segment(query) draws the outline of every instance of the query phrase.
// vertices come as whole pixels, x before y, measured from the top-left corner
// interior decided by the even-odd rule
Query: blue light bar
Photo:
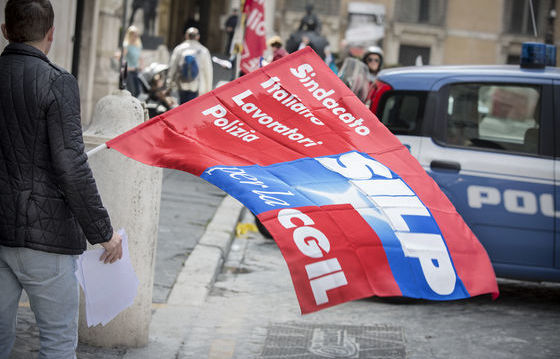
[[[546,66],[556,66],[556,46],[547,44],[546,47]]]
[[[522,68],[544,68],[546,64],[546,55],[547,51],[546,49],[546,45],[542,43],[528,42],[522,44],[521,58],[520,63]]]

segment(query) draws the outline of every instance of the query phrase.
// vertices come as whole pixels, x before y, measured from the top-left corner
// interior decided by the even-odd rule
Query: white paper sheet
[[[137,288],[139,283],[130,261],[128,246],[128,238],[123,228],[117,232],[122,236],[123,255],[121,259],[111,264],[106,264],[98,260],[105,250],[103,248],[86,251],[79,257],[76,275],[85,295],[86,313],[87,324],[91,327],[100,324],[105,325],[133,303],[137,293]]]

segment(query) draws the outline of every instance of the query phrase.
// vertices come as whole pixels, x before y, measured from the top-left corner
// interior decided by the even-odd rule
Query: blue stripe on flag
[[[372,200],[363,191],[342,175],[327,168],[314,158],[305,158],[294,161],[279,163],[263,167],[257,165],[240,167],[228,166],[217,166],[207,169],[201,177],[219,187],[240,201],[254,213],[259,214],[270,210],[311,206],[323,206],[335,204],[351,204],[378,235],[382,243],[395,279],[404,296],[437,300],[458,299],[470,296],[457,274],[453,264],[456,279],[455,288],[450,294],[442,295],[432,290],[426,281],[418,258],[405,256],[402,246],[382,208],[377,207]],[[427,216],[405,215],[401,217],[411,233],[428,233],[443,236],[431,213]],[[371,171],[371,180],[383,180],[387,179]],[[321,157],[340,160],[343,154]],[[402,180],[396,173],[390,171],[393,180]],[[374,161],[368,154],[356,153],[370,161]],[[396,201],[404,196],[392,196]],[[406,198],[416,197],[413,191],[406,185],[414,195]],[[445,243],[445,249],[449,252]]]

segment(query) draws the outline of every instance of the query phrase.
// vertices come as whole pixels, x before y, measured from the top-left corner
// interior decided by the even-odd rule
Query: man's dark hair
[[[54,12],[51,4],[49,0],[8,0],[5,9],[5,22],[6,30],[9,41],[14,42],[30,42],[42,40],[48,31],[53,26],[54,18]]]

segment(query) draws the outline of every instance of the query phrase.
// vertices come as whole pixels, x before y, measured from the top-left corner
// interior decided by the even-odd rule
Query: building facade
[[[423,63],[436,65],[445,64],[494,64],[519,63],[522,42],[531,41],[544,42],[547,31],[553,30],[550,39],[558,45],[559,34],[558,18],[549,23],[549,18],[556,5],[554,0],[473,0],[469,1],[453,0],[394,0],[388,20],[384,45],[388,64],[413,65],[417,57],[421,56]]]
[[[274,31],[286,39],[298,25],[306,4],[311,2],[323,23],[323,34],[328,38],[333,52],[341,51],[346,42],[344,36],[349,24],[350,14],[349,9],[355,4],[375,4],[384,7],[384,15],[382,21],[384,29],[384,37],[376,43],[384,49],[386,64],[394,66],[418,64],[420,58],[422,64],[440,65],[445,64],[495,64],[518,63],[521,50],[521,44],[527,41],[548,42],[560,45],[560,27],[556,15],[556,0],[550,0],[419,0],[325,0],[319,1],[277,0],[274,25]]]
[[[556,0],[376,0],[317,0],[263,0],[265,4],[266,29],[269,36],[276,34],[287,40],[298,28],[306,6],[311,3],[322,24],[321,33],[328,39],[331,53],[341,52],[348,46],[347,29],[356,21],[361,25],[373,20],[380,31],[380,38],[376,42],[385,50],[385,63],[389,66],[424,64],[493,64],[518,63],[522,41],[551,41],[558,46],[560,42],[560,27],[557,17],[550,16],[556,5]],[[95,103],[118,87],[118,73],[114,65],[115,52],[119,49],[121,31],[128,26],[132,12],[132,0],[51,0],[55,11],[55,41],[49,56],[52,61],[72,72],[78,79],[82,101],[82,115],[84,127],[90,124]],[[198,26],[201,32],[201,42],[216,54],[222,54],[225,44],[224,22],[233,9],[241,7],[242,0],[152,0],[156,5],[154,33],[156,47],[145,50],[146,63],[153,61],[165,62],[174,46],[182,41],[185,28],[190,25]],[[133,22],[144,32],[142,9],[134,14]],[[368,5],[380,12],[376,15],[359,13],[360,9],[367,9]],[[0,22],[4,20],[4,8],[7,0],[0,0]],[[0,49],[8,42],[0,35]]]

